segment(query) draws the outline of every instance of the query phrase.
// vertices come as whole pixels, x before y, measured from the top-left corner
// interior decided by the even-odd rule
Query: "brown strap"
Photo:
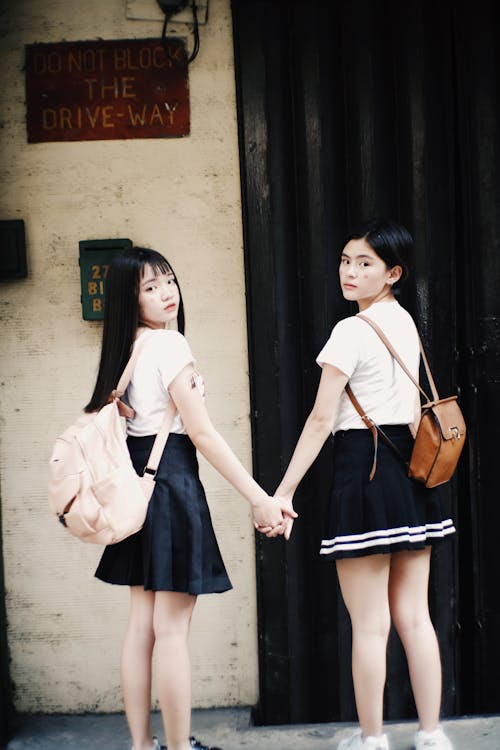
[[[419,343],[420,351],[423,360],[426,373],[431,390],[433,399],[430,399],[426,392],[422,388],[401,359],[392,345],[378,325],[371,319],[359,313],[355,316],[360,318],[370,325],[380,338],[399,365],[427,400],[427,402],[438,401],[439,397],[423,346],[420,336],[417,330],[417,335]]]
[[[439,396],[437,390],[430,368],[422,342],[419,334],[417,330],[418,341],[419,339],[420,352],[423,360],[427,378],[430,386],[434,401],[439,401]]]
[[[376,471],[377,465],[378,443],[378,435],[380,435],[386,444],[390,446],[407,466],[408,462],[397,447],[377,424],[373,422],[373,420],[364,413],[359,403],[353,393],[348,383],[345,390],[351,401],[354,407],[367,427],[371,431],[374,443],[374,457],[371,471],[369,477],[369,481],[371,481]]]
[[[378,436],[379,432],[383,439],[400,457],[407,464],[406,460],[397,447],[380,428],[364,411],[355,397],[348,382],[344,388],[353,405],[366,426],[371,431],[374,443],[374,458],[369,478],[371,482],[376,471],[378,447]],[[431,403],[431,400],[427,394],[421,387],[399,356],[392,345],[378,325],[374,321],[358,312],[357,317],[362,319],[372,327],[380,338],[396,361],[426,399],[427,403]],[[418,340],[421,354],[434,401],[439,401],[439,396],[430,369],[420,336],[417,331]]]
[[[345,390],[353,405],[366,426],[370,431],[372,435],[374,443],[374,457],[370,474],[369,479],[371,481],[376,472],[377,464],[378,442],[378,429],[376,425],[370,417],[366,415],[353,393],[349,383],[346,383]]]

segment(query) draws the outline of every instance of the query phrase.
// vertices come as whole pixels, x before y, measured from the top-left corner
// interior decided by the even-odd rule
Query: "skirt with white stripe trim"
[[[438,542],[455,533],[455,527],[445,506],[444,492],[439,488],[428,489],[423,484],[408,478],[405,465],[392,449],[379,439],[377,468],[373,481],[368,481],[373,458],[373,439],[368,429],[338,431],[334,437],[334,478],[326,513],[320,556],[324,560],[389,553],[401,550],[421,549]],[[391,425],[381,427],[403,454],[409,458],[412,449],[413,439],[407,425]]]

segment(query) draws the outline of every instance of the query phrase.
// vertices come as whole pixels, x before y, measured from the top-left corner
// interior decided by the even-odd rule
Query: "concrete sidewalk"
[[[205,743],[228,750],[335,750],[339,740],[352,730],[352,724],[328,723],[311,725],[255,727],[251,725],[249,708],[227,709],[194,710],[192,724],[193,734]],[[130,741],[124,714],[102,715],[90,714],[85,716],[63,715],[26,715],[18,717],[18,726],[14,736],[7,745],[8,750],[130,750]],[[443,725],[456,750],[500,750],[500,716],[466,717],[442,721]],[[388,723],[386,727],[391,750],[413,750],[413,736],[417,726],[414,722]],[[152,716],[153,731],[162,739],[161,717],[156,713]]]

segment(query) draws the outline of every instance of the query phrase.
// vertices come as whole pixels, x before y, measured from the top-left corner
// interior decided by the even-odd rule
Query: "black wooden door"
[[[498,681],[500,662],[500,600],[498,582],[500,567],[497,551],[500,520],[499,492],[496,471],[498,460],[495,436],[500,417],[500,135],[500,80],[499,25],[495,21],[493,3],[471,4],[460,7],[455,17],[456,69],[457,95],[456,101],[457,161],[457,264],[460,296],[457,300],[460,340],[459,352],[460,374],[470,425],[468,486],[460,500],[462,553],[459,560],[459,591],[463,668],[464,679],[461,683],[462,705],[470,712],[498,712],[500,705],[500,687]]]
[[[342,299],[337,280],[336,256],[349,225],[375,214],[390,215],[410,227],[417,245],[412,278],[401,300],[417,318],[442,393],[459,389],[470,429],[467,453],[447,493],[459,533],[454,541],[434,550],[430,602],[441,645],[444,671],[443,714],[500,711],[500,686],[496,678],[500,665],[497,542],[500,512],[495,485],[494,428],[499,418],[499,250],[498,33],[492,1],[461,2],[420,0],[341,0],[332,3],[267,0],[233,0],[247,289],[254,465],[255,476],[269,492],[274,489],[290,456],[320,379],[314,359],[336,321],[355,311]],[[260,677],[260,701],[255,718],[265,723],[355,719],[350,669],[350,629],[333,566],[318,563],[320,509],[330,483],[330,447],[328,443],[298,491],[299,520],[289,544],[257,537]],[[391,633],[385,715],[392,719],[415,716],[403,654],[397,637]]]

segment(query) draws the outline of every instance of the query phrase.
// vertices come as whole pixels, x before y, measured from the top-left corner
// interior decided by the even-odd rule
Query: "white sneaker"
[[[351,736],[344,739],[339,743],[337,750],[389,750],[387,736],[384,734],[378,737],[370,736],[363,738],[361,730],[356,730]]]
[[[448,738],[444,733],[441,727],[437,727],[434,731],[428,732],[421,730],[418,731],[415,736],[415,750],[453,750],[452,744]]]
[[[166,746],[160,745],[159,741],[158,741],[157,737],[153,737],[153,745],[151,749],[152,750],[167,750]],[[131,750],[134,750],[133,746]]]

